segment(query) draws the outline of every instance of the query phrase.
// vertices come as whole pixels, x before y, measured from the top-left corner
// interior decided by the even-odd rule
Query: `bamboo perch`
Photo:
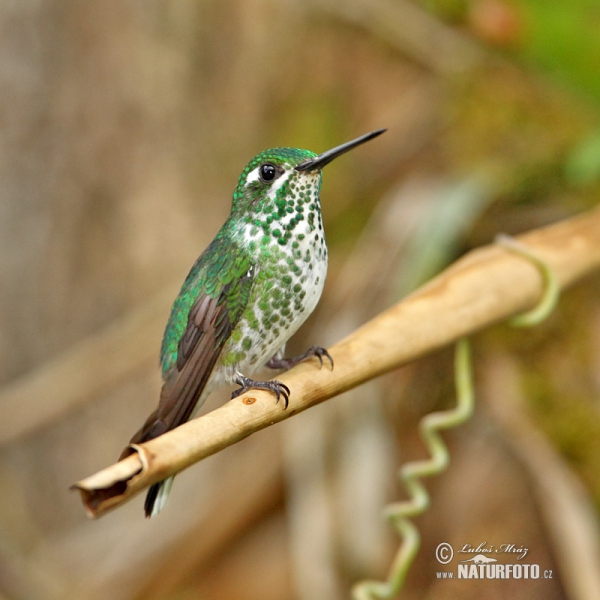
[[[135,448],[137,452],[123,460],[75,484],[73,488],[79,490],[87,513],[90,517],[98,517],[131,498],[150,485],[178,472],[263,428],[278,422],[471,333],[534,306],[544,287],[539,271],[531,262],[497,245],[491,245],[470,252],[412,295],[387,310],[329,349],[335,361],[335,370],[319,369],[313,359],[277,377],[292,390],[289,408],[284,411],[269,392],[250,391],[205,415]],[[600,266],[600,208],[587,213],[517,237],[553,269],[561,290]]]

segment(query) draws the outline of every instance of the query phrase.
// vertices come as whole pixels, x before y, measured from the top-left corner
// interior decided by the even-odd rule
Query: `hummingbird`
[[[311,357],[316,357],[322,367],[324,357],[333,366],[333,360],[325,348],[313,346],[300,356],[285,359],[285,344],[314,310],[322,293],[327,271],[328,253],[323,227],[320,199],[322,168],[337,157],[383,133],[386,129],[379,129],[318,155],[310,151],[296,148],[273,148],[256,155],[242,171],[233,194],[231,213],[214,239],[193,265],[172,307],[161,344],[160,359],[163,382],[158,406],[131,440],[129,444],[141,444],[159,436],[193,418],[209,394],[218,386],[235,384],[239,386],[232,394],[232,399],[251,389],[268,390],[274,394],[277,402],[282,398],[287,409],[290,389],[279,380],[259,381],[250,378],[254,372],[264,367],[286,370]],[[149,487],[144,506],[146,517],[154,517],[164,507],[171,489],[173,476]],[[121,460],[135,451],[129,445],[121,455]]]

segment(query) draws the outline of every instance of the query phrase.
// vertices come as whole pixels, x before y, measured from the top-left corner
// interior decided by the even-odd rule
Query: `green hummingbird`
[[[131,440],[131,444],[140,444],[163,434],[192,418],[212,391],[222,384],[239,384],[232,398],[254,388],[274,392],[277,402],[282,396],[287,409],[290,389],[279,381],[257,381],[249,378],[255,371],[265,366],[275,369],[288,369],[309,357],[317,357],[322,367],[324,357],[333,365],[333,360],[325,348],[313,346],[298,358],[284,358],[285,345],[315,308],[320,297],[326,277],[328,258],[320,207],[321,169],[335,158],[383,133],[386,129],[379,129],[318,155],[310,151],[296,148],[276,148],[264,151],[253,158],[243,170],[234,193],[230,215],[214,239],[193,265],[173,305],[163,338],[160,355],[163,383],[158,407]],[[155,516],[164,507],[173,481],[172,477],[150,486],[144,506],[146,517]],[[134,452],[129,446],[122,452],[121,459]]]

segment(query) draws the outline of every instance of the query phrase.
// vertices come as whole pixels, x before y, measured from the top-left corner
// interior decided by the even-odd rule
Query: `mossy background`
[[[399,540],[380,517],[384,505],[406,494],[395,478],[398,465],[425,453],[416,428],[422,414],[453,403],[451,349],[441,351],[232,447],[179,476],[166,512],[150,522],[143,519],[141,497],[95,523],[87,521],[70,484],[112,462],[158,400],[158,350],[169,306],[191,265],[225,220],[238,175],[252,155],[273,146],[299,146],[319,152],[376,128],[387,127],[387,134],[326,167],[322,200],[331,263],[324,296],[315,314],[290,345],[290,352],[336,341],[434,275],[469,249],[491,242],[497,233],[520,233],[596,207],[600,192],[600,6],[596,0],[330,0],[299,2],[267,0],[104,2],[41,0],[35,3],[0,3],[0,279],[0,404],[5,410],[0,432],[0,596],[9,599],[344,599],[356,579],[385,577]],[[426,483],[433,496],[431,510],[417,520],[424,542],[406,583],[406,598],[584,598],[576,583],[598,577],[600,488],[600,273],[567,290],[554,314],[539,327],[524,332],[501,323],[473,337],[478,407],[471,423],[446,435],[453,458],[448,472]],[[554,578],[535,581],[452,581],[436,579],[435,547],[442,542],[476,545],[527,545],[528,561],[554,573]],[[573,539],[559,537],[557,523],[572,524]],[[228,398],[226,389],[207,402],[207,410]]]

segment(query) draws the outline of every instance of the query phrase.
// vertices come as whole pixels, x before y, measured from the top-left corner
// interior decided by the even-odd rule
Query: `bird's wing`
[[[210,285],[199,293],[188,314],[187,325],[178,343],[177,360],[163,386],[158,408],[149,417],[143,426],[133,437],[130,443],[142,443],[159,436],[185,422],[189,419],[199,398],[226,343],[247,305],[254,277],[254,269],[248,261],[240,261],[239,257],[233,273],[223,265]],[[128,455],[131,450],[125,449],[122,456]]]

